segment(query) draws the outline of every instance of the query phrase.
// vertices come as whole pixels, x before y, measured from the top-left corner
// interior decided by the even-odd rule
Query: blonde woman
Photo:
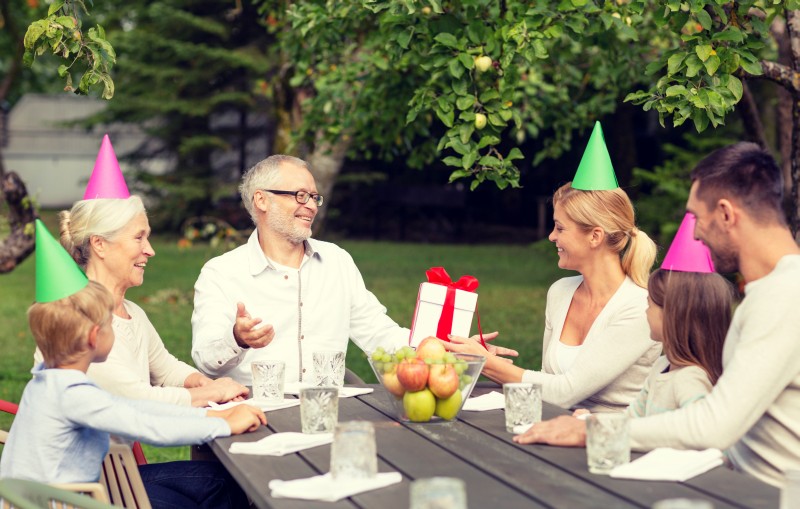
[[[560,268],[576,271],[581,275],[563,278],[552,285],[548,291],[541,371],[525,370],[486,350],[471,339],[452,337],[449,350],[483,355],[488,358],[482,374],[500,383],[525,381],[542,385],[544,401],[566,408],[582,407],[594,412],[623,411],[640,391],[653,363],[660,355],[661,345],[651,340],[646,316],[648,275],[655,258],[656,246],[650,238],[636,227],[633,207],[626,193],[620,189],[590,191],[574,189],[569,182],[557,190],[553,197],[555,226],[548,239],[557,247]]]
[[[76,202],[70,211],[63,211],[59,214],[61,243],[90,279],[99,282],[111,292],[114,298],[113,325],[116,340],[106,362],[92,364],[86,374],[102,388],[112,393],[133,399],[147,399],[187,406],[207,406],[209,401],[221,402],[246,397],[249,389],[227,378],[212,380],[193,367],[179,360],[167,351],[159,335],[141,308],[124,297],[129,288],[142,285],[148,260],[156,254],[149,241],[150,229],[144,205],[138,196],[125,199],[103,199],[83,200]],[[37,350],[37,362],[42,360]]]

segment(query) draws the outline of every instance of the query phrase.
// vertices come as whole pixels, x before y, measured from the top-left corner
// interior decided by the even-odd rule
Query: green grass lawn
[[[555,249],[546,241],[528,246],[486,245],[482,246],[405,244],[382,242],[342,241],[340,245],[349,251],[360,269],[367,286],[388,309],[388,314],[402,326],[410,326],[419,284],[425,280],[425,270],[433,266],[444,266],[453,279],[469,273],[479,279],[479,310],[484,332],[499,330],[501,334],[496,343],[519,350],[520,358],[517,363],[526,367],[540,367],[540,362],[546,290],[553,281],[568,274],[557,268]],[[141,305],[159,332],[168,350],[190,364],[192,298],[193,286],[202,265],[222,251],[202,245],[180,250],[173,239],[155,238],[153,242],[157,255],[148,265],[143,287],[129,289],[127,297]],[[0,398],[17,402],[30,375],[34,343],[27,326],[25,311],[34,298],[34,260],[31,256],[12,273],[0,276],[0,325]],[[364,354],[355,346],[348,348],[347,365],[367,381],[375,381]],[[145,448],[150,462],[188,458],[188,448]],[[3,413],[0,417],[0,428],[8,429],[11,419]],[[46,216],[45,220],[52,232],[56,231],[54,219]],[[473,334],[477,331],[476,321],[473,321]]]

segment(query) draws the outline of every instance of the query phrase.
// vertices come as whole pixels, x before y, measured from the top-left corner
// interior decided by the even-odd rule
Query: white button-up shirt
[[[409,343],[409,330],[401,327],[386,315],[386,309],[365,286],[361,275],[349,254],[335,244],[311,239],[305,243],[306,253],[299,270],[279,267],[269,261],[260,247],[256,229],[246,244],[211,260],[205,264],[195,285],[194,308],[192,319],[192,357],[197,367],[211,377],[228,376],[243,384],[251,385],[250,363],[255,360],[278,359],[286,362],[286,382],[309,381],[312,376],[312,355],[315,350],[346,350],[350,338],[364,351],[369,353],[379,346],[392,350]],[[238,302],[243,302],[250,315],[274,326],[275,336],[272,342],[264,348],[241,349],[232,336]]]

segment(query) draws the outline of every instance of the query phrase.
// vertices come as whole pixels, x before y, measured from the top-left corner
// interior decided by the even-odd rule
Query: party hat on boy
[[[88,285],[88,280],[76,263],[59,243],[54,238],[40,220],[36,218],[35,225],[35,268],[36,272],[35,281],[36,292],[35,301],[41,303],[52,302],[66,297],[75,293]]]
[[[687,272],[710,273],[715,271],[709,249],[700,240],[695,240],[693,233],[695,228],[696,218],[692,213],[686,213],[660,268],[667,270]]]
[[[83,197],[84,200],[102,198],[128,198],[130,194],[121,171],[113,148],[107,133],[103,138],[96,160],[94,167]]]
[[[611,190],[619,187],[617,180],[599,121],[597,120],[571,185],[574,189],[587,190]]]

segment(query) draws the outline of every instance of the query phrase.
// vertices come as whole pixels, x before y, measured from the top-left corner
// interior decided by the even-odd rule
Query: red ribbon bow
[[[478,279],[470,275],[461,276],[458,281],[454,282],[443,267],[433,267],[425,272],[429,283],[445,286],[447,287],[446,297],[443,306],[442,312],[438,324],[436,337],[449,342],[448,336],[452,330],[456,289],[469,292],[473,292],[478,288],[479,284]],[[478,325],[481,343],[484,348],[487,348],[482,336],[479,317],[478,320]]]

